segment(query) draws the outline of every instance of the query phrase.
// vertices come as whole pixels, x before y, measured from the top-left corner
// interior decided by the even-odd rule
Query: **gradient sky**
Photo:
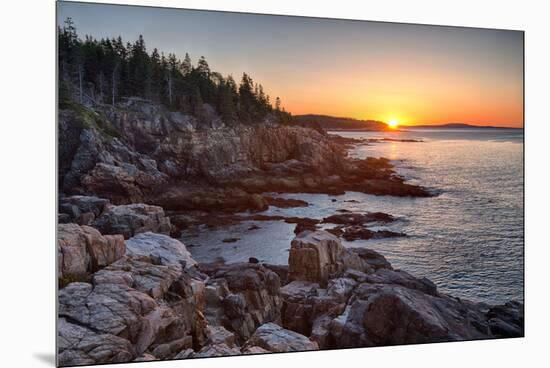
[[[132,42],[142,33],[149,51],[156,47],[161,51],[175,53],[181,60],[187,51],[195,63],[201,55],[205,56],[213,70],[233,75],[237,82],[244,71],[260,83],[271,97],[280,96],[284,107],[294,114],[312,113],[387,121],[395,118],[402,124],[434,124],[454,122],[517,127],[523,127],[523,32],[514,31],[426,26],[372,22],[214,12],[65,2],[58,4],[58,22],[62,23],[68,16],[73,18],[80,36],[90,34],[97,38],[122,36],[123,40]]]

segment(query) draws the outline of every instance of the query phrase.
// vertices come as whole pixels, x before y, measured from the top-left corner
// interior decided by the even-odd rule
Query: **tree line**
[[[231,125],[238,123],[251,124],[262,122],[270,112],[282,123],[290,122],[292,116],[282,108],[280,97],[276,98],[273,106],[269,96],[265,93],[262,85],[254,82],[248,74],[244,73],[238,85],[231,75],[226,77],[212,70],[202,55],[194,66],[187,52],[183,60],[178,59],[172,52],[166,55],[155,48],[149,53],[146,48],[144,39],[142,35],[133,43],[124,43],[120,36],[116,38],[98,40],[87,34],[84,39],[79,38],[72,18],[67,18],[63,26],[58,26],[58,61],[60,82],[59,98],[61,102],[70,100],[82,103],[107,104],[113,105],[127,97],[140,97],[164,105],[170,110],[192,115],[200,119],[203,115],[205,102],[215,108],[225,123]]]

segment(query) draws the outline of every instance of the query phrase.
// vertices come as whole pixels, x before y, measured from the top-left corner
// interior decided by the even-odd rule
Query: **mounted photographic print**
[[[524,33],[520,31],[114,5],[62,1],[57,4],[58,145],[57,344],[59,366],[199,358],[519,337],[524,336],[524,177],[523,172],[524,78]]]

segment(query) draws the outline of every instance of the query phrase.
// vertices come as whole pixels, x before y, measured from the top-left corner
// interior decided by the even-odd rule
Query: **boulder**
[[[403,233],[399,233],[387,230],[382,230],[374,231],[367,228],[362,225],[353,225],[349,226],[345,225],[340,225],[336,227],[331,229],[327,229],[327,231],[334,235],[341,237],[348,241],[376,239],[396,237],[402,237],[407,235]]]
[[[87,213],[91,213],[97,218],[103,211],[106,205],[110,203],[108,199],[100,198],[93,196],[74,195],[74,196],[61,197],[60,202],[60,212],[69,214],[73,218],[75,218],[82,214]]]
[[[304,335],[313,337],[320,334],[320,321],[327,319],[329,321],[342,313],[348,300],[357,284],[353,279],[345,278],[330,279],[326,289],[320,288],[318,284],[301,281],[294,281],[281,288],[281,293],[283,300],[282,315],[283,327],[294,331]],[[318,342],[320,347],[326,347],[326,342],[316,338],[314,340]],[[326,334],[328,337],[328,330],[325,325]]]
[[[351,278],[336,278],[338,279],[333,279],[329,281],[327,288],[327,295],[335,299],[336,301],[344,303],[347,302],[353,291],[358,284],[356,281]]]
[[[289,260],[288,277],[290,281],[297,280],[315,282],[325,287],[330,278],[338,277],[346,268],[356,269],[362,271],[366,268],[364,261],[354,253],[344,248],[338,238],[328,232],[319,230],[321,231],[305,231],[297,235],[292,241],[289,256]]]
[[[419,279],[404,271],[398,270],[392,270],[384,268],[381,268],[374,273],[366,276],[364,280],[366,282],[374,284],[392,284],[404,286],[404,287],[421,291],[426,294],[434,296],[438,296],[437,288],[435,284],[425,277]]]
[[[160,360],[171,359],[184,349],[184,350],[191,349],[192,345],[192,336],[185,336],[185,337],[168,342],[155,345],[150,348],[153,356]]]
[[[163,265],[169,265],[173,264],[180,265],[185,264],[184,267],[189,268],[197,264],[183,243],[178,240],[165,235],[149,232],[138,234],[126,241],[126,250],[127,254],[131,255],[148,256],[156,262]]]
[[[182,271],[180,266],[175,264],[167,265],[153,265],[147,257],[126,257],[99,271],[93,275],[93,281],[94,285],[111,284],[118,284],[125,285],[143,293],[147,294],[155,299],[161,299],[172,285],[180,276]]]
[[[524,308],[523,304],[516,301],[511,301],[504,304],[491,307],[487,313],[489,327],[492,334],[498,337],[513,337],[524,336]]]
[[[385,223],[394,221],[394,217],[388,214],[380,212],[374,212],[372,213],[344,213],[332,215],[322,220],[323,223],[329,223],[352,226],[353,225],[362,225],[368,223],[376,222],[380,222]]]
[[[281,295],[283,299],[283,304],[281,312],[282,316],[282,325],[286,328],[302,334],[309,334],[311,330],[312,317],[313,313],[313,298],[319,295],[320,284],[304,281],[293,281],[281,288]]]
[[[310,340],[306,337],[295,332],[285,329],[274,323],[267,323],[260,326],[246,343],[245,348],[256,346],[271,352],[290,352],[301,351],[318,350],[319,348],[317,343]]]
[[[58,246],[59,268],[59,277],[63,277],[80,276],[88,272],[93,272],[114,262],[122,257],[125,252],[125,245],[122,236],[118,235],[111,236],[107,235],[103,236],[100,232],[93,228],[88,226],[80,226],[73,223],[58,225]]]
[[[442,298],[426,294],[418,290],[412,289],[397,285],[371,284],[363,284],[357,287],[344,312],[330,323],[331,338],[337,348],[393,345],[402,344],[466,340],[486,338],[485,316],[480,309],[467,306],[454,299],[446,297]]]
[[[81,214],[73,221],[80,225],[92,225],[93,221],[95,220],[95,216],[93,212],[86,212]]]
[[[220,357],[223,356],[229,356],[240,355],[241,351],[236,347],[231,348],[224,344],[217,344],[215,345],[208,345],[204,347],[198,352],[192,355],[193,358]]]
[[[58,224],[58,277],[77,276],[85,274],[88,271],[90,262],[89,255],[87,252],[87,241],[84,233],[79,225],[70,223],[71,224]]]
[[[175,129],[182,132],[192,132],[198,123],[196,118],[190,115],[183,114],[180,112],[169,112],[169,118],[172,123]]]
[[[247,263],[239,263],[230,265],[223,265],[216,269],[207,271],[210,277],[206,285],[207,302],[206,311],[207,318],[211,323],[222,325],[236,335],[237,343],[242,343],[250,337],[257,327],[266,322],[281,323],[281,308],[282,302],[280,294],[280,280],[277,274],[259,264]]]
[[[96,164],[94,168],[81,178],[81,184],[87,192],[106,197],[116,202],[138,202],[142,201],[144,196],[141,188],[137,181],[138,175],[147,175],[130,167],[124,167],[100,162]]]
[[[91,264],[91,270],[94,271],[98,270],[114,262],[122,257],[125,253],[125,246],[123,237],[120,235],[106,235],[102,236],[96,229],[88,226],[82,226],[81,228],[87,236],[87,249],[90,256]]]
[[[149,231],[169,235],[171,227],[169,218],[165,216],[164,210],[158,206],[136,203],[138,204],[121,205],[117,206],[108,204],[102,214],[93,222],[93,226],[100,230],[103,234],[121,234],[127,239],[137,234]]]
[[[93,331],[104,334],[109,334],[125,338],[134,345],[138,355],[144,352],[153,341],[160,325],[152,325],[150,316],[159,313],[155,310],[160,307],[151,297],[123,284],[100,284],[95,287],[86,283],[74,282],[59,291],[59,316],[88,327]]]
[[[230,332],[222,326],[207,326],[207,335],[210,343],[214,345],[224,344],[230,348],[236,347],[236,339],[235,334]]]
[[[292,241],[289,256],[289,279],[316,282],[326,285],[328,279],[342,270],[343,266],[340,261],[341,254],[345,251],[339,240],[333,235],[323,231],[317,231],[313,232],[305,231],[296,236]]]
[[[173,359],[177,360],[178,359],[187,359],[193,357],[194,353],[193,349],[189,349],[191,348],[183,350],[173,357]]]
[[[391,265],[384,256],[377,252],[373,250],[366,248],[351,248],[350,250],[354,253],[358,255],[369,267],[375,270],[382,268],[389,269],[393,269]]]
[[[58,341],[58,366],[103,364],[127,362],[132,360],[137,356],[134,347],[127,339],[107,333],[102,333],[94,331],[82,325],[69,322],[64,318],[59,318],[57,326]]]

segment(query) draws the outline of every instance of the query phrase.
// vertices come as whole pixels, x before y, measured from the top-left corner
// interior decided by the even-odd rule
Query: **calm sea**
[[[355,212],[380,211],[394,215],[399,219],[385,228],[408,234],[406,238],[343,242],[347,247],[368,247],[378,251],[387,257],[395,268],[400,268],[420,277],[424,275],[437,284],[441,291],[469,300],[499,303],[512,299],[523,300],[523,130],[509,129],[411,129],[407,131],[385,133],[373,132],[334,132],[346,137],[416,139],[424,142],[382,142],[359,146],[349,154],[356,157],[386,157],[392,160],[399,173],[411,183],[423,185],[439,193],[435,198],[401,198],[385,196],[375,196],[352,192],[339,196],[311,194],[289,194],[282,197],[303,199],[310,203],[310,207],[285,209],[271,208],[264,214],[321,218],[334,214],[337,209],[347,209]],[[221,256],[228,262],[247,261],[250,256],[271,263],[286,264],[294,225],[275,222],[249,222],[216,230],[203,230],[194,234],[185,234],[182,239],[198,261],[211,261]],[[221,240],[231,237],[241,238],[236,243],[225,243]],[[262,228],[255,230],[248,230],[253,223]]]

